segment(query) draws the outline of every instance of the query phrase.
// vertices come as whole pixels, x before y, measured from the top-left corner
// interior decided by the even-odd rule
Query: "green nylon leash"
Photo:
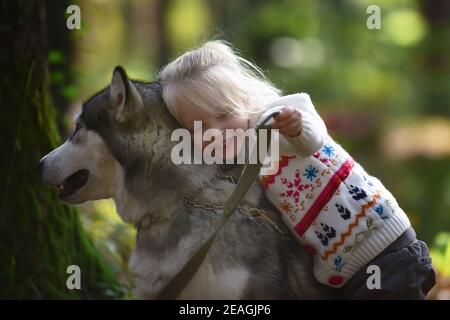
[[[227,222],[244,197],[258,175],[263,161],[258,161],[254,164],[250,164],[248,160],[244,167],[237,185],[235,189],[230,197],[223,206],[223,213],[221,221],[217,225],[215,230],[210,236],[195,253],[186,264],[168,283],[158,294],[157,299],[167,300],[177,298],[189,282],[197,271],[207,255],[210,248],[217,234]],[[271,133],[271,127],[266,125],[270,118],[277,115],[280,111],[276,111],[264,118],[256,128],[256,132],[257,138],[255,148],[258,148],[258,142],[259,130],[263,129],[267,129],[267,149],[270,145]],[[259,151],[257,154],[257,160],[259,157]]]

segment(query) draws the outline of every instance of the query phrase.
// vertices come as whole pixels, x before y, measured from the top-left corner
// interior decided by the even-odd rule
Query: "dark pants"
[[[426,244],[422,241],[416,239],[415,231],[410,227],[396,240],[379,255],[356,273],[340,290],[339,299],[424,299],[429,290],[436,284],[436,277],[434,269],[432,268],[431,261]],[[379,267],[380,273],[380,289],[368,289],[367,282],[372,273],[368,273],[367,268],[371,265],[375,265]]]

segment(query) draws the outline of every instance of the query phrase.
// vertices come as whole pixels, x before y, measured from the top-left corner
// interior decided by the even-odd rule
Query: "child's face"
[[[223,158],[226,159],[226,149],[227,143],[225,131],[227,129],[243,129],[244,131],[248,129],[248,119],[243,117],[238,117],[228,112],[221,110],[218,108],[212,108],[211,112],[207,112],[195,106],[186,104],[177,108],[178,117],[180,120],[180,124],[191,132],[191,138],[194,142],[194,121],[202,121],[202,128],[203,132],[209,129],[217,129],[222,132],[223,140]],[[239,151],[237,147],[238,146],[236,137],[234,137],[234,144],[233,159],[237,155]],[[211,142],[202,140],[202,150]]]

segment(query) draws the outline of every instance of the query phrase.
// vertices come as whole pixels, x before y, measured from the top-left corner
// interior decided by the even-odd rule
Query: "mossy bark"
[[[121,291],[116,282],[114,275],[96,251],[91,240],[84,232],[75,209],[61,203],[57,198],[54,191],[42,184],[37,167],[39,159],[57,145],[60,141],[56,125],[56,110],[48,102],[48,71],[46,59],[47,53],[44,2],[37,0],[16,0],[14,1],[2,1],[0,5],[0,42],[2,47],[0,51],[0,128],[1,150],[0,165],[0,298],[58,299],[63,298],[111,298],[118,297]],[[66,272],[68,265],[78,265],[81,269],[81,290],[69,290],[65,284],[69,276]]]

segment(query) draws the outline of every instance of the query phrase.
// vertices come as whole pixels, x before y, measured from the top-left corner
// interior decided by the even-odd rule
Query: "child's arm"
[[[282,108],[280,114],[276,116],[272,128],[279,129],[286,139],[299,154],[306,157],[311,155],[322,147],[327,135],[327,130],[325,124],[315,109],[308,94],[304,93],[300,93],[283,97],[275,102],[278,106],[283,105],[287,107]]]

